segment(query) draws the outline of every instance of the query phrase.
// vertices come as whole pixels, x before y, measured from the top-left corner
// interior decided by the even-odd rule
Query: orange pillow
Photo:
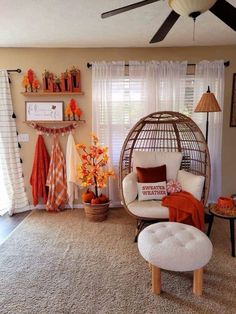
[[[154,183],[166,181],[166,165],[162,165],[162,166],[148,168],[136,167],[137,172],[137,176],[138,182],[145,183]]]

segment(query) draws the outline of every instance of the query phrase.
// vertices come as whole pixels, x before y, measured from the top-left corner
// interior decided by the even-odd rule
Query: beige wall
[[[232,85],[232,74],[236,72],[236,46],[221,46],[217,47],[195,47],[173,48],[126,48],[86,49],[41,49],[19,48],[0,48],[0,69],[10,69],[21,68],[24,74],[31,67],[34,71],[41,82],[41,75],[45,69],[59,74],[66,69],[74,65],[79,67],[81,71],[82,89],[86,95],[75,97],[83,111],[86,124],[79,127],[76,132],[75,136],[76,142],[83,141],[88,141],[91,129],[91,69],[87,69],[87,62],[102,60],[110,61],[113,60],[186,60],[190,63],[194,63],[204,59],[209,60],[222,59],[230,61],[230,67],[225,69],[225,91],[224,114],[223,143],[223,193],[226,194],[236,193],[236,128],[230,128],[229,125]],[[31,188],[29,184],[29,179],[31,171],[36,137],[36,132],[25,124],[23,122],[25,118],[25,108],[24,102],[31,99],[26,98],[19,93],[24,90],[21,84],[22,74],[11,74],[12,83],[11,87],[14,109],[17,116],[17,126],[19,133],[28,133],[30,137],[30,141],[26,143],[22,143],[21,156],[23,160],[23,169],[27,193],[31,200]],[[62,100],[67,102],[70,97],[52,96],[54,97],[39,97],[37,100]],[[46,138],[46,143],[50,152],[51,138]],[[65,149],[66,136],[60,140]],[[36,100],[35,96],[32,100]]]

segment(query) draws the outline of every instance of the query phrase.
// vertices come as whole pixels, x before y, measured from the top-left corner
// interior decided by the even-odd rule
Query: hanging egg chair
[[[208,148],[203,134],[195,122],[190,118],[178,112],[164,111],[150,114],[138,121],[128,134],[124,142],[121,152],[119,166],[119,187],[123,206],[130,214],[137,218],[139,222],[147,220],[168,220],[168,211],[158,217],[158,210],[156,210],[154,215],[147,216],[148,210],[143,211],[141,210],[135,211],[135,206],[142,206],[142,203],[137,201],[137,195],[134,200],[130,199],[131,190],[127,191],[127,185],[124,187],[123,180],[130,174],[135,172],[134,165],[134,156],[136,151],[153,152],[180,152],[182,155],[180,169],[205,178],[201,198],[204,205],[206,204],[209,192],[210,180],[210,160]],[[153,203],[146,201],[145,207]]]

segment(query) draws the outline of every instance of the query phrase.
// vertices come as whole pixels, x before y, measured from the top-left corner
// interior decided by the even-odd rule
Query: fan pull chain
[[[193,18],[193,23],[194,21],[193,28],[193,41],[195,41],[195,28],[196,18]]]

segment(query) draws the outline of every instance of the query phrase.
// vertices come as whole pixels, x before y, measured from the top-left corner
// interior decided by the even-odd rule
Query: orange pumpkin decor
[[[109,202],[109,198],[105,195],[104,194],[100,194],[99,199],[100,203],[105,203]]]
[[[91,204],[97,204],[95,205],[100,204],[101,204],[100,201],[101,200],[97,197],[96,197],[91,200]]]
[[[94,192],[89,189],[87,189],[87,191],[83,193],[82,194],[82,198],[83,202],[88,203],[90,203],[93,198],[94,200],[95,196]]]
[[[234,207],[234,202],[232,198],[228,197],[223,197],[223,196],[219,198],[218,197],[218,201],[217,203],[219,207],[226,208],[230,208]]]

